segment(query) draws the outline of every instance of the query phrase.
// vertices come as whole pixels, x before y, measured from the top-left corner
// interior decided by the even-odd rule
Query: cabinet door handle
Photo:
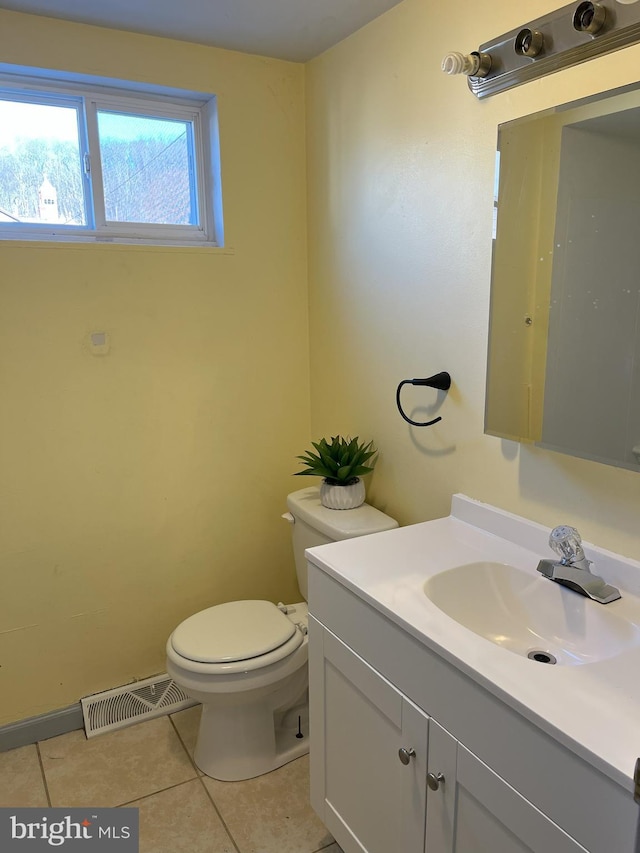
[[[400,760],[403,765],[407,765],[410,763],[410,759],[416,755],[415,750],[412,748],[407,749],[403,747],[398,750],[398,756]]]
[[[445,780],[444,776],[441,772],[435,773],[431,772],[427,774],[427,784],[431,790],[436,791],[439,789],[441,783],[444,784]]]

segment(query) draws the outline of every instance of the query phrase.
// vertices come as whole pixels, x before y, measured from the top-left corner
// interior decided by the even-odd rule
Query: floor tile
[[[126,805],[139,808],[140,828],[140,853],[237,853],[234,846],[200,781],[196,779]]]
[[[83,731],[76,731],[42,742],[40,747],[45,775],[53,806],[73,807],[80,806],[106,807],[120,805],[188,780],[197,775],[168,717],[164,716],[87,740]]]
[[[30,745],[0,753],[0,807],[46,807],[48,803],[41,769],[36,746]]]
[[[272,772],[251,780],[231,783],[214,780],[206,776],[202,778],[241,853],[312,853],[331,844],[333,839],[311,808],[309,801],[309,756],[304,756]]]

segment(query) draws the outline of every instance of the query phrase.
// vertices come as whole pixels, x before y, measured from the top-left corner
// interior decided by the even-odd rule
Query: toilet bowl
[[[308,671],[307,606],[305,602],[285,606],[262,600],[244,600],[219,604],[196,613],[177,626],[167,641],[167,672],[188,696],[202,703],[202,713],[194,758],[197,766],[207,775],[223,781],[236,781],[262,775],[308,752]],[[345,511],[327,509],[320,504],[319,489],[310,486],[287,497],[288,512],[284,516],[292,525],[294,554],[300,589],[306,600],[307,592],[305,548],[390,529],[398,526],[396,521],[368,505]]]

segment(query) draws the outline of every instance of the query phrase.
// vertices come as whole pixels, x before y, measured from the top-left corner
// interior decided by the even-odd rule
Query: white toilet
[[[203,705],[202,714],[195,752],[195,763],[207,775],[226,782],[248,779],[268,772],[308,752],[308,730],[307,607],[306,602],[284,606],[262,600],[233,601],[211,607],[188,618],[175,629],[167,643],[167,671],[180,688]],[[321,505],[318,487],[310,487],[290,494],[287,499],[288,512],[284,516],[292,525],[293,545],[299,586],[303,597],[307,598],[307,571],[304,553],[306,548],[395,528],[397,522],[369,505],[345,511],[327,509]]]

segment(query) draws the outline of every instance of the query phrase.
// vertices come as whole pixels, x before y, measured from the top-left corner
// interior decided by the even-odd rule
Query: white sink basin
[[[507,564],[492,562],[474,562],[435,574],[424,583],[424,593],[438,608],[464,627],[502,647],[520,655],[545,663],[584,664],[607,659],[640,644],[640,627],[615,613],[618,602],[601,605],[538,575],[533,575]]]

